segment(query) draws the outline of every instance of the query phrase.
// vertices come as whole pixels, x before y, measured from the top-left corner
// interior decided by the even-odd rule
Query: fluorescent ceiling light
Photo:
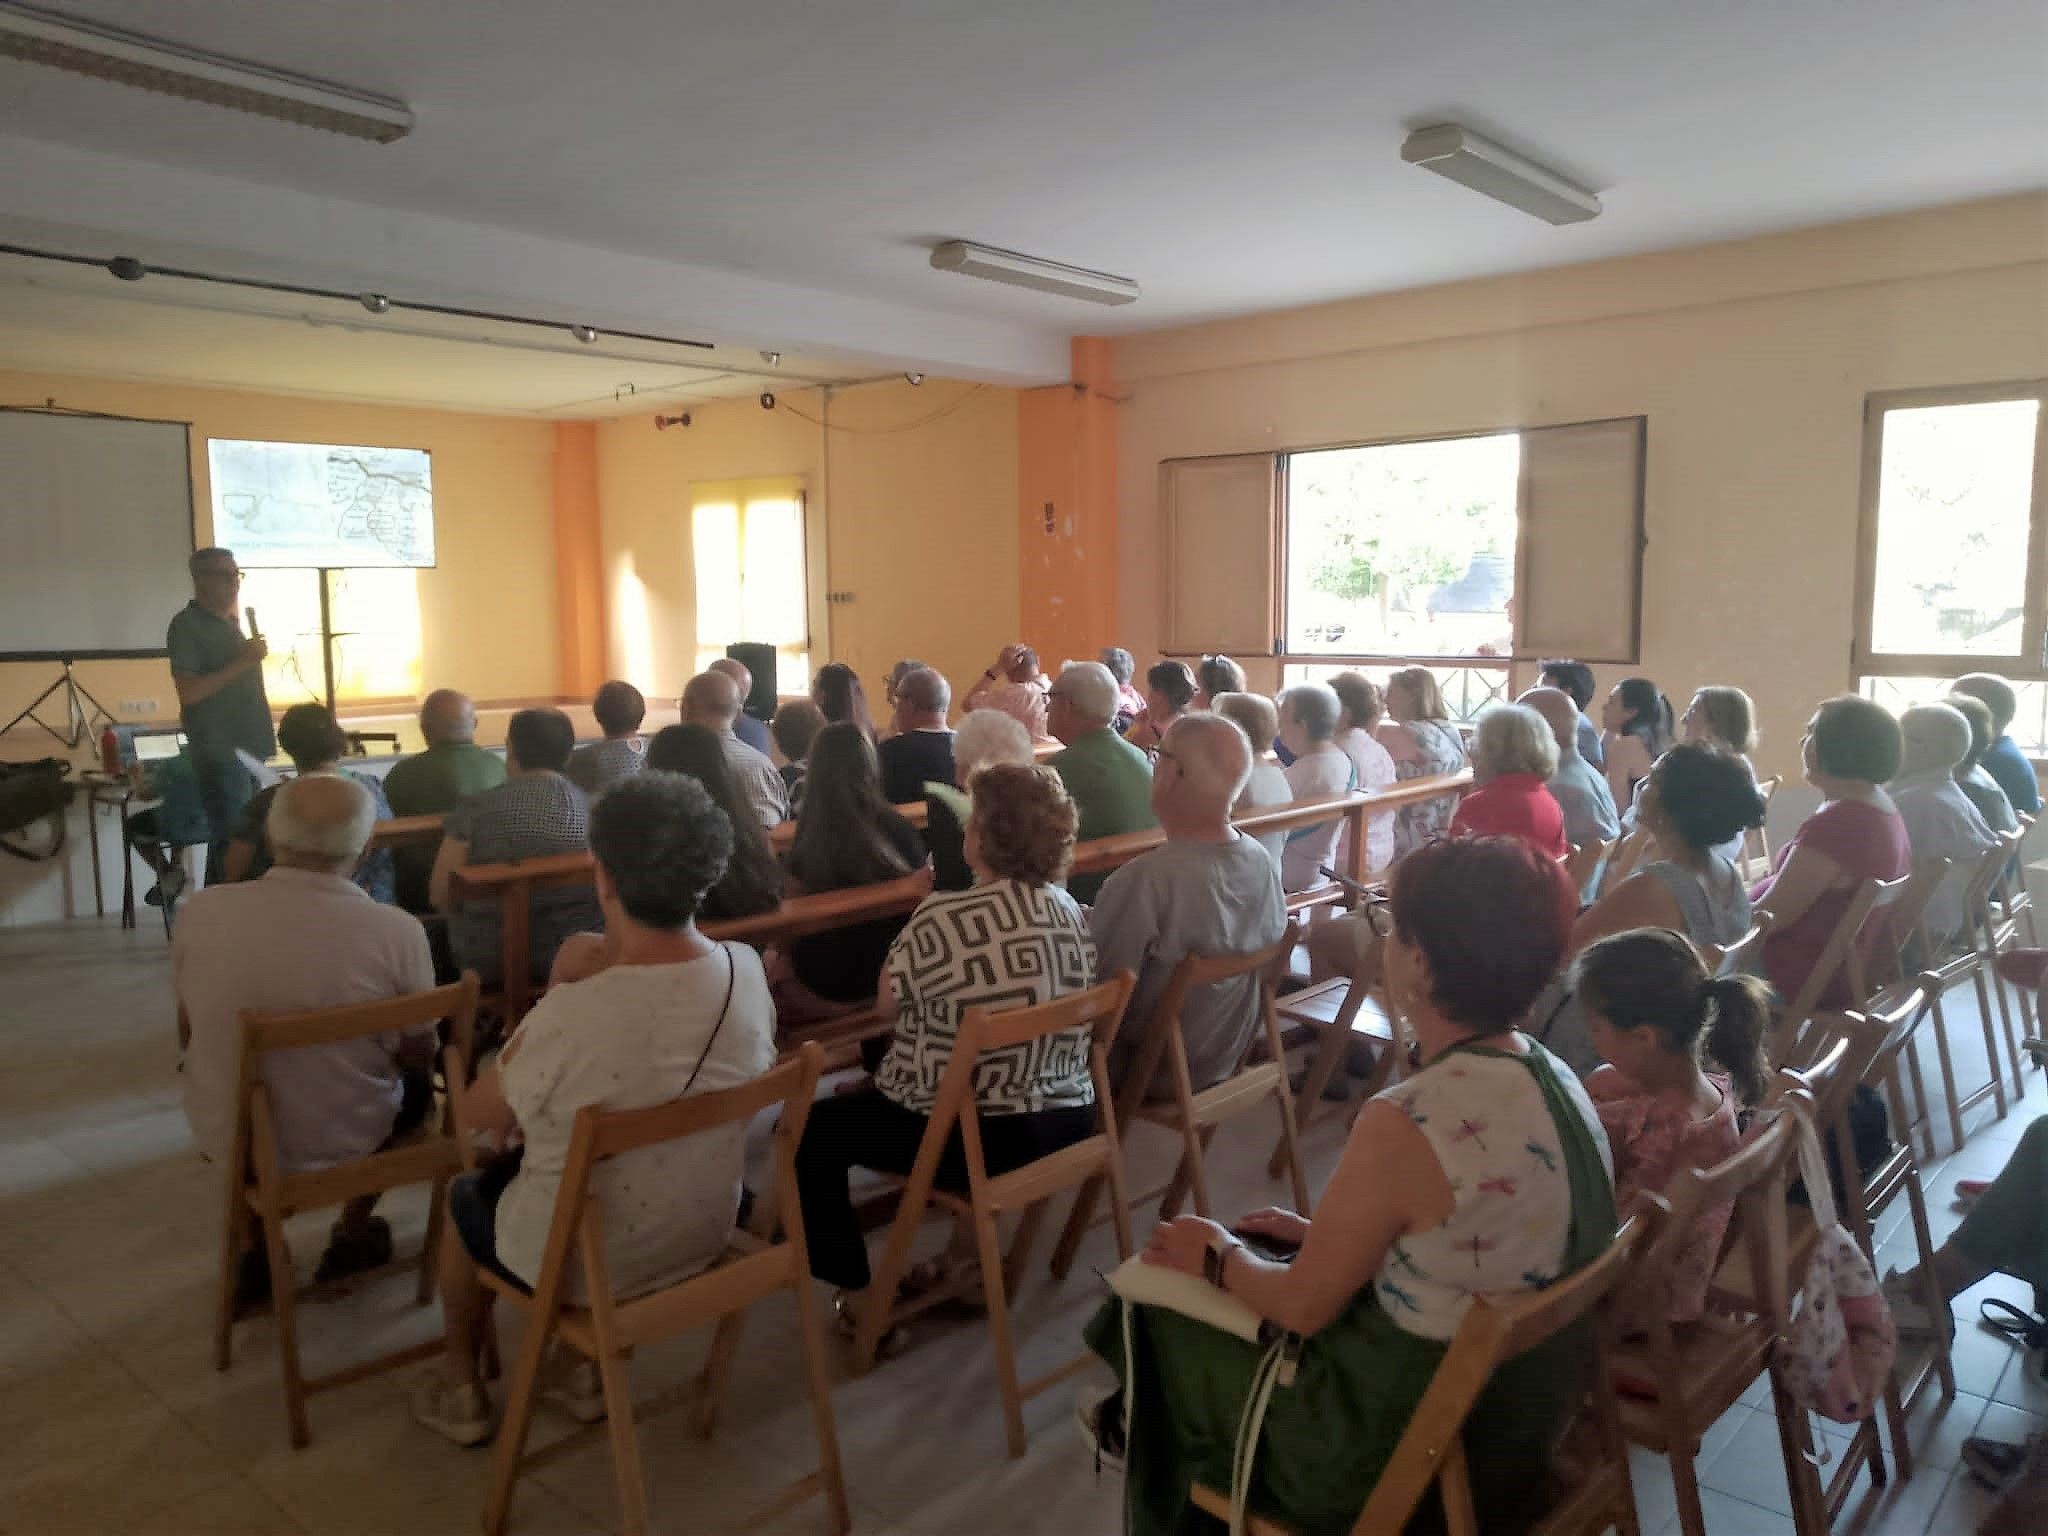
[[[1124,305],[1140,298],[1140,285],[1130,279],[963,241],[950,241],[935,247],[930,257],[932,267],[1105,305]]]
[[[1457,124],[1448,124],[1419,130],[1409,136],[1402,148],[1402,158],[1554,225],[1582,222],[1596,217],[1603,209],[1598,197],[1554,172]]]
[[[386,144],[407,135],[413,126],[412,112],[404,103],[157,40],[125,30],[76,20],[34,7],[0,0],[0,56],[71,71],[85,76]]]

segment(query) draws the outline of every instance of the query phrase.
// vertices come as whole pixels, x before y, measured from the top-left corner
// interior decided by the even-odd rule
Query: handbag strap
[[[1824,1232],[1837,1225],[1839,1220],[1835,1207],[1832,1183],[1825,1161],[1817,1129],[1810,1112],[1802,1102],[1795,1100],[1786,1108],[1798,1124],[1798,1154],[1809,1207],[1816,1229]]]
[[[688,1095],[714,1046],[728,1014],[736,982],[736,964],[728,945],[721,943],[718,947],[728,961],[728,978],[724,1001],[713,1029],[679,1097]]]

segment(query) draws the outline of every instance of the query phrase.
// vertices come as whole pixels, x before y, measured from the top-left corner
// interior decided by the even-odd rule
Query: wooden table
[[[131,855],[126,837],[126,821],[130,804],[139,797],[134,785],[125,775],[105,773],[101,770],[85,770],[70,780],[84,801],[88,831],[96,912],[102,918],[105,914],[102,863],[97,811],[103,806],[115,809],[120,834],[123,868],[122,928],[130,930],[136,926]]]

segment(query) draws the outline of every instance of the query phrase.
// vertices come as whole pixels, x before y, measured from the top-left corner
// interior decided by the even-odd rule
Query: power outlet
[[[153,698],[120,701],[119,709],[122,715],[134,718],[154,718],[159,710],[160,700]]]

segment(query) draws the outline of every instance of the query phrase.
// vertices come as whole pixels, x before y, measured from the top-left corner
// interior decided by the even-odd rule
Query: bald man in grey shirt
[[[1178,964],[1189,954],[1217,955],[1253,952],[1279,940],[1287,920],[1278,868],[1261,844],[1230,827],[1230,812],[1252,769],[1250,745],[1237,725],[1217,715],[1195,714],[1175,721],[1159,748],[1151,804],[1168,841],[1111,874],[1090,913],[1100,976],[1125,968],[1137,974],[1136,988],[1112,1057],[1111,1074],[1120,1090],[1146,1038],[1153,1010]],[[1258,978],[1243,975],[1190,994],[1180,1023],[1193,1086],[1198,1092],[1231,1074],[1260,1023]],[[1163,1066],[1147,1097],[1162,1097],[1171,1090]]]

